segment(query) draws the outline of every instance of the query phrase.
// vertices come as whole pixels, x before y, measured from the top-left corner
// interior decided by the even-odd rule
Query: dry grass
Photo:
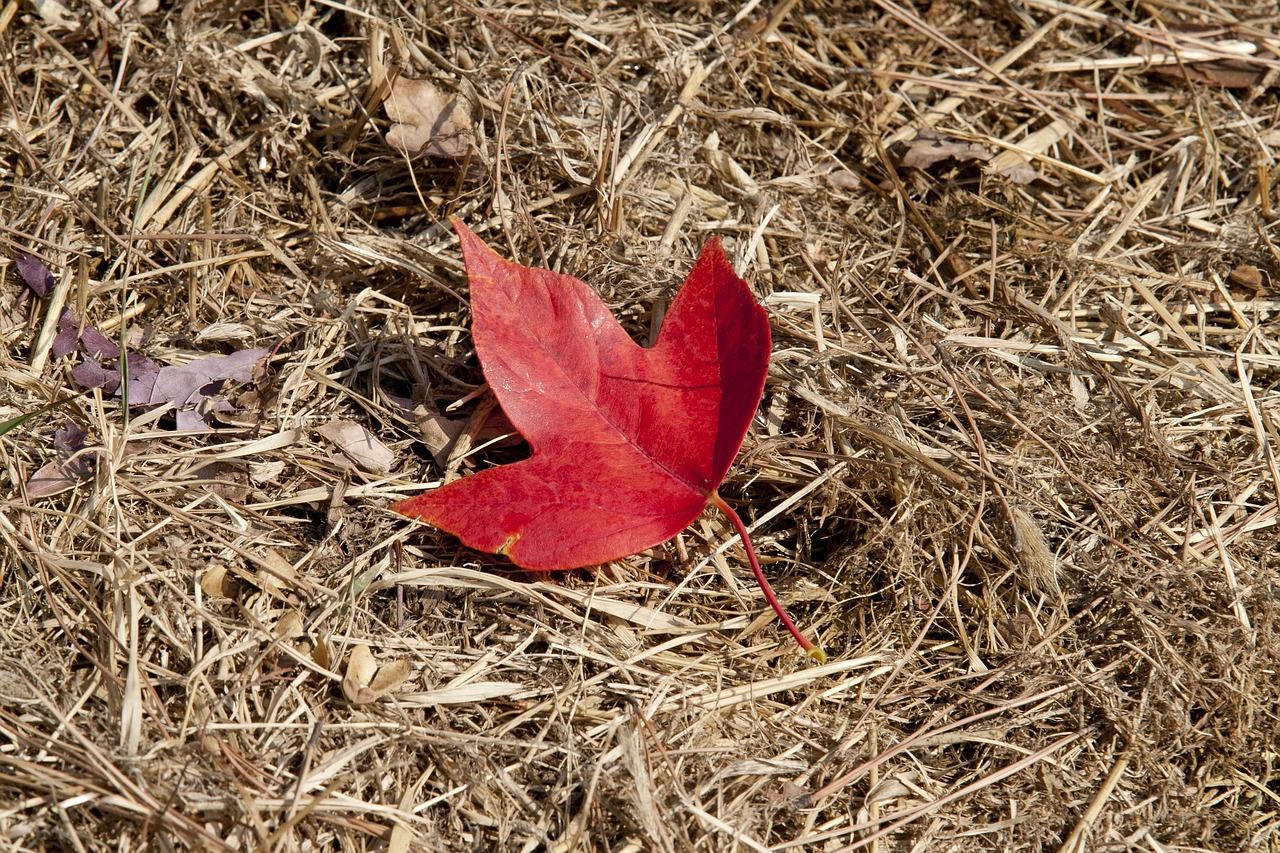
[[[71,1],[67,27],[13,1],[0,8],[3,256],[30,249],[58,274],[54,295],[25,302],[10,263],[0,290],[0,421],[71,391],[70,361],[47,356],[51,318],[70,305],[102,330],[149,336],[139,347],[166,364],[246,346],[278,347],[268,382],[237,390],[238,415],[217,434],[177,434],[96,394],[63,408],[100,449],[95,475],[73,491],[37,501],[23,485],[50,456],[54,414],[0,437],[0,838],[9,849],[448,850],[1280,850],[1280,597],[1276,450],[1280,440],[1280,256],[1275,182],[1280,50],[1272,2],[1002,3],[654,3],[192,2],[157,12]],[[762,410],[723,491],[749,519],[779,594],[832,660],[813,666],[770,617],[724,520],[709,512],[673,544],[592,572],[529,578],[385,511],[386,504],[440,478],[421,425],[480,385],[451,214],[461,215],[509,257],[586,276],[643,340],[706,237],[721,234],[772,315],[775,353]],[[386,146],[376,64],[461,92],[479,124],[471,165],[404,158]],[[362,423],[396,451],[389,475],[358,470],[315,431],[337,417]],[[984,159],[903,166],[922,128]],[[365,645],[386,672],[342,684]],[[466,459],[464,471],[509,460],[518,449],[494,447]],[[1256,49],[1212,66],[1229,38]],[[464,425],[482,400],[445,414]]]

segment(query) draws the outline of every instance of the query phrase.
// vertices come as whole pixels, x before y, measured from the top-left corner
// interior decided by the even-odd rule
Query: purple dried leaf
[[[130,371],[129,398],[130,404],[140,406],[173,403],[180,408],[216,394],[226,381],[246,382],[252,379],[255,368],[269,353],[269,349],[240,350],[227,356],[209,356],[184,365],[161,367],[153,374],[133,370],[136,356],[130,356]]]
[[[208,423],[200,412],[194,409],[179,410],[175,414],[175,428],[179,431],[207,431],[211,428]]]
[[[44,297],[55,284],[55,277],[42,261],[30,253],[23,252],[17,255],[15,262],[19,272],[29,290],[37,297]]]
[[[55,450],[60,454],[73,454],[84,449],[88,432],[69,418],[64,420],[63,426],[55,429],[54,442]]]
[[[64,426],[55,430],[54,446],[58,462],[67,474],[84,479],[90,475],[97,457],[96,452],[85,452],[85,444],[88,433],[71,419],[66,419]]]
[[[178,372],[182,369],[164,365],[153,374],[129,375],[129,405],[134,406],[148,406],[171,402],[180,404],[188,401],[190,397],[200,386],[192,378]],[[188,388],[178,387],[178,383],[186,377]]]
[[[187,364],[186,368],[193,368],[199,365],[201,370],[207,372],[211,379],[222,379],[238,382],[247,382],[252,380],[258,366],[270,352],[270,348],[257,348],[236,351],[225,356],[212,356]]]
[[[51,352],[54,357],[60,357],[71,354],[78,347],[91,356],[101,359],[115,359],[119,357],[120,351],[119,346],[104,334],[91,326],[81,324],[71,309],[67,307],[59,316],[57,333],[51,347]]]
[[[114,394],[120,386],[121,380],[119,367],[104,368],[96,359],[87,356],[84,361],[71,370],[71,378],[79,386],[83,388],[102,388],[106,394]]]
[[[141,406],[152,405],[153,390],[161,369],[153,360],[146,356],[138,353],[130,352],[127,357],[129,402],[130,406]]]
[[[66,308],[61,312],[57,325],[58,331],[51,345],[51,353],[57,359],[75,352],[78,346],[80,325],[72,309]]]
[[[97,329],[89,326],[84,326],[81,331],[80,344],[83,351],[87,354],[96,358],[115,359],[119,357],[120,349],[118,345]]]

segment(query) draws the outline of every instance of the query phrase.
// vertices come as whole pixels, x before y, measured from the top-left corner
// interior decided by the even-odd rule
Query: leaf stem
[[[712,491],[709,502],[727,516],[741,538],[743,545],[756,580],[767,601],[782,623],[805,652],[819,663],[825,662],[826,657],[823,650],[809,641],[789,617],[771,587],[761,568],[745,525],[734,509],[721,498],[717,491]]]

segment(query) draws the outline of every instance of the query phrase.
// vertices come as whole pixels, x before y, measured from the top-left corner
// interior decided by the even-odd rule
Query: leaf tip
[[[452,213],[449,217],[449,221],[464,248],[471,244],[477,243],[487,249],[492,250],[466,223],[462,218]]]
[[[812,646],[806,650],[807,655],[819,664],[824,664],[827,660],[826,655],[823,649],[817,646]]]
[[[736,275],[732,265],[724,249],[723,244],[719,236],[712,236],[705,242],[699,255],[698,262],[706,261],[715,265],[725,266]]]
[[[387,508],[391,511],[412,518],[417,518],[418,514],[415,510],[414,506],[418,496],[402,499],[391,503]]]
[[[457,235],[469,273],[475,260],[483,257],[487,254],[497,258],[497,253],[459,217],[455,215],[450,215],[449,220]]]

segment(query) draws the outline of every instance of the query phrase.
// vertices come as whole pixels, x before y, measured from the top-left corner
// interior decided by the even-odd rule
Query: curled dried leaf
[[[294,598],[297,590],[304,585],[291,561],[275,549],[267,548],[261,554],[262,564],[256,574],[259,588],[273,597],[288,601]]]
[[[233,598],[233,578],[229,573],[225,566],[216,565],[200,575],[199,586],[205,595],[214,598]]]
[[[298,611],[290,610],[285,613],[277,622],[274,628],[274,635],[281,639],[291,639],[303,636],[305,632],[303,620]]]
[[[380,667],[368,646],[360,643],[352,651],[342,683],[343,695],[353,704],[369,704],[382,698],[409,678],[412,673],[412,668],[408,661],[401,659]]]
[[[445,458],[442,454],[449,449],[466,428],[466,421],[461,419],[450,419],[441,414],[430,411],[419,405],[414,411],[414,416],[420,431],[420,440],[440,462]]]
[[[332,641],[327,637],[322,637],[316,643],[311,655],[312,661],[322,669],[329,670],[334,659],[334,652],[332,646]]]

